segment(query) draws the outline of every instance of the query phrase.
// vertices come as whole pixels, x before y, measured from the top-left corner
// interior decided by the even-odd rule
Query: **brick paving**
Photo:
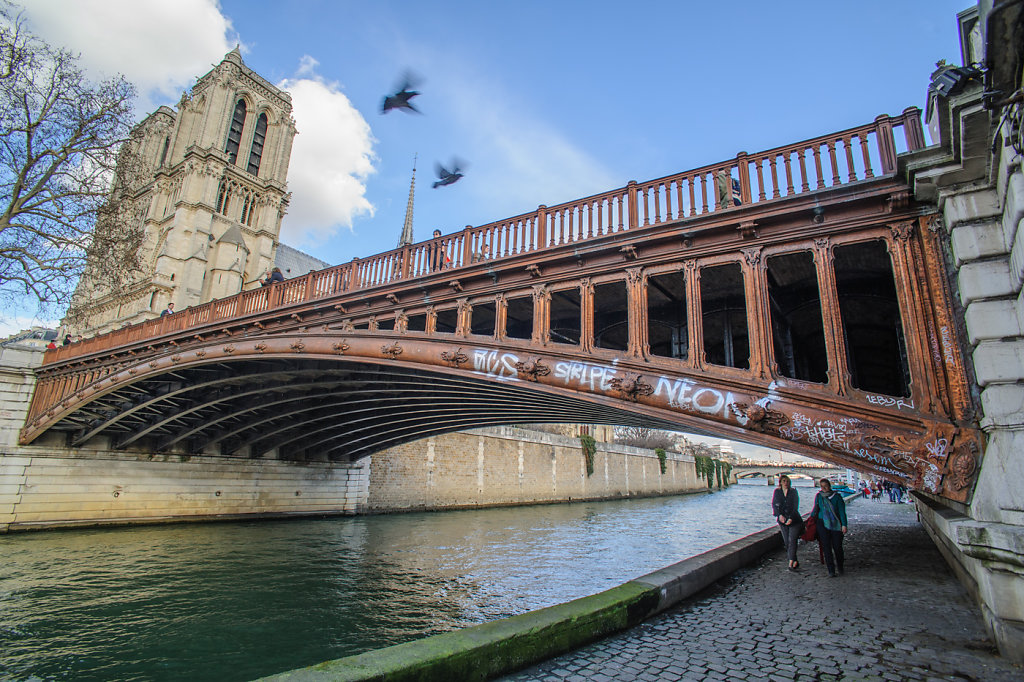
[[[1024,681],[1024,669],[999,657],[984,628],[979,609],[953,575],[917,520],[914,506],[859,499],[847,505],[851,531],[846,538],[846,574],[830,579],[813,543],[800,548],[801,571],[789,573],[784,551],[775,552],[699,595],[633,629],[503,678],[508,681],[580,682],[708,680],[793,681],[854,680],[901,681],[966,680],[982,682]]]

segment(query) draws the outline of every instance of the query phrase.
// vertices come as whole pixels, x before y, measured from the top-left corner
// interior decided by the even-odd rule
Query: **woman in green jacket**
[[[830,577],[836,577],[837,570],[841,575],[844,571],[843,537],[847,531],[847,518],[844,499],[841,494],[832,491],[830,481],[823,477],[820,481],[820,492],[816,494],[811,515],[816,518],[817,534],[822,547],[826,565]]]

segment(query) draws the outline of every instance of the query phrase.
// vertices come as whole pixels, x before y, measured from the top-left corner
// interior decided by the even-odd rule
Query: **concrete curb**
[[[260,679],[267,681],[299,682],[328,680],[352,682],[372,681],[486,680],[573,650],[607,635],[627,629],[691,596],[782,545],[779,529],[774,526],[646,575],[601,593],[504,619],[286,672]]]

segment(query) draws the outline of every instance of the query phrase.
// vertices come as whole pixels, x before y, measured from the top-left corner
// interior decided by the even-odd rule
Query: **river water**
[[[772,525],[769,488],[762,479],[710,494],[599,502],[323,519],[172,525],[0,535],[0,680],[246,680],[544,607],[601,591]],[[814,490],[798,486],[803,511],[810,509]]]

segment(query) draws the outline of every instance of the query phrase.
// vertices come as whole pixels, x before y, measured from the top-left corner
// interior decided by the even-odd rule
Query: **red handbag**
[[[816,519],[812,516],[807,518],[803,532],[800,537],[800,538],[807,542],[811,542],[817,538],[816,527]]]

